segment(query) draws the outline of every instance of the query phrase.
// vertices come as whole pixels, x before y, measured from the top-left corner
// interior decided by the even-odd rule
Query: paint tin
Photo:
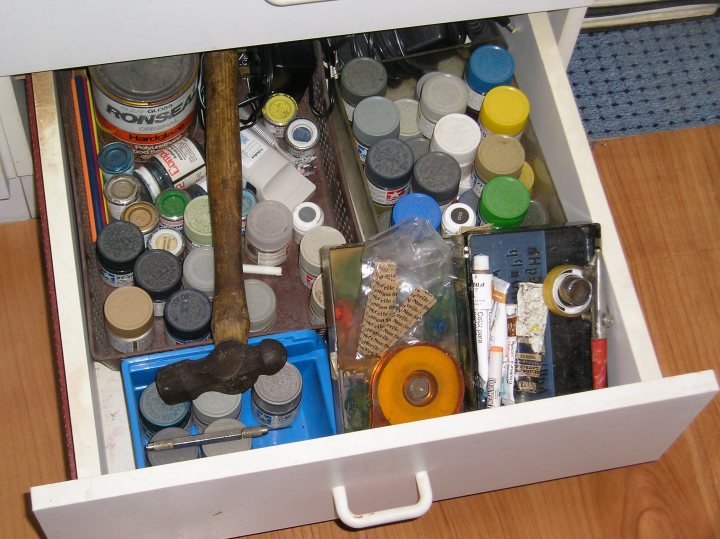
[[[252,438],[242,438],[230,441],[201,444],[201,451],[204,457],[210,457],[243,451],[251,449],[252,445]],[[210,434],[234,429],[241,429],[246,426],[236,419],[228,418],[224,418],[213,421],[203,432]]]
[[[272,429],[277,429],[290,426],[296,418],[301,400],[303,383],[301,375],[296,366],[288,362],[279,372],[270,376],[261,374],[253,387],[251,400],[253,413],[256,419],[262,424]]]
[[[475,210],[471,207],[463,203],[457,202],[448,206],[444,211],[442,215],[441,229],[444,235],[452,235],[459,234],[462,227],[474,227],[477,223],[477,218]]]
[[[305,202],[298,205],[293,212],[293,238],[294,242],[300,244],[303,236],[311,230],[324,224],[324,213],[320,206],[312,202]]]
[[[212,299],[214,295],[214,251],[211,249],[194,249],[188,253],[183,262],[183,269],[182,282],[184,288],[193,289],[200,291]]]
[[[168,344],[172,345],[203,341],[210,338],[212,304],[208,296],[198,290],[190,289],[180,289],[173,293],[168,299],[165,305],[163,317],[165,322],[166,335]]]
[[[515,69],[515,63],[511,54],[504,48],[498,45],[488,44],[479,47],[473,51],[466,67],[464,78],[469,90],[468,101],[468,109],[476,114],[480,111],[485,95],[492,89],[498,86],[509,85],[512,81]]]
[[[315,280],[322,270],[322,248],[346,244],[346,239],[337,229],[327,226],[320,226],[309,231],[302,239],[300,243],[299,254],[299,271],[300,279],[306,287],[311,288]]]
[[[156,151],[171,144],[188,132],[195,118],[197,95],[196,85],[199,67],[199,56],[194,54],[91,66],[89,72],[98,122],[102,130],[113,138],[129,145],[135,153],[146,159]]]
[[[383,139],[373,146],[369,152],[364,171],[372,201],[383,206],[393,206],[401,196],[407,193],[411,178],[414,164],[414,156],[411,148],[405,141],[394,139]]]
[[[522,170],[525,154],[522,144],[516,139],[506,135],[490,135],[481,142],[477,149],[473,172],[473,189],[479,196],[487,182],[498,176],[507,176],[518,178]]]
[[[192,460],[199,458],[199,452],[197,446],[187,446],[185,447],[176,448],[160,451],[147,451],[147,460],[150,466],[157,466]],[[167,428],[162,430],[150,439],[151,442],[176,438],[191,435],[187,430],[180,428]]]
[[[483,102],[479,115],[479,122],[485,138],[491,134],[503,134],[520,139],[524,131],[530,112],[530,103],[526,95],[520,89],[510,86],[497,86],[488,92]]]
[[[398,138],[400,131],[400,125],[401,117],[399,108],[393,101],[385,97],[375,96],[361,101],[355,109],[354,119],[352,128],[357,148],[357,152],[361,162],[365,162],[370,148],[381,140],[389,138]]]
[[[244,285],[250,323],[249,331],[255,333],[268,330],[274,324],[276,316],[276,297],[274,292],[270,286],[266,283],[257,279],[244,279]]]
[[[185,429],[189,427],[191,418],[191,403],[188,401],[176,404],[170,405],[164,402],[159,393],[155,382],[152,382],[145,387],[141,393],[138,404],[138,408],[140,415],[140,422],[146,434],[150,437],[164,429],[170,428]]]
[[[98,235],[96,243],[96,254],[103,281],[113,287],[118,287],[130,286],[134,284],[133,269],[136,260],[145,251],[145,242],[142,233],[138,227],[129,221],[114,221],[102,229]]]
[[[366,98],[373,96],[384,96],[387,89],[387,71],[383,64],[373,58],[365,57],[359,57],[351,60],[344,65],[340,73],[340,92],[348,119],[352,122],[354,118],[354,111],[358,104]]]
[[[188,251],[198,248],[210,248],[212,245],[212,238],[211,217],[209,205],[209,197],[206,195],[192,199],[187,205],[185,209],[184,216],[183,232],[186,238]]]
[[[308,315],[311,325],[318,325],[323,326],[326,324],[325,311],[324,292],[322,280],[322,274],[320,274],[314,281],[312,285],[308,309]]]
[[[394,100],[400,111],[401,118],[399,138],[406,141],[421,136],[420,130],[417,124],[418,108],[419,104],[417,100],[408,98]]]
[[[159,225],[159,214],[157,210],[151,203],[143,201],[138,201],[127,206],[121,215],[121,220],[132,223],[138,227],[143,237],[146,244],[149,238]]]
[[[279,202],[266,200],[258,203],[248,213],[245,235],[246,239],[246,249],[249,260],[254,264],[273,266],[279,266],[287,259],[293,235],[293,218],[289,209],[283,204]]]
[[[159,226],[163,228],[172,228],[182,232],[184,226],[184,216],[185,210],[191,199],[190,195],[185,191],[177,188],[172,188],[164,191],[156,198],[154,204],[159,214]]]
[[[116,220],[120,220],[123,211],[129,205],[140,200],[141,192],[140,182],[133,176],[125,173],[115,175],[106,180],[103,190],[103,194],[105,199],[110,216]]]
[[[457,76],[447,73],[442,73],[435,76],[429,77],[423,85],[419,103],[417,125],[425,138],[431,139],[436,124],[443,116],[453,113],[464,113],[467,105],[468,90],[464,81]]]
[[[266,130],[277,138],[282,139],[284,136],[286,128],[297,116],[298,110],[298,105],[294,98],[284,93],[277,93],[270,96],[266,101],[262,109],[263,117]]]
[[[106,183],[114,176],[121,174],[131,174],[134,167],[134,155],[131,148],[127,145],[121,142],[112,142],[103,146],[98,156],[98,163]]]
[[[231,395],[214,391],[206,391],[192,401],[192,418],[194,423],[202,432],[206,431],[207,427],[212,423],[223,418],[228,419],[236,419],[240,416],[242,402],[240,394]]]
[[[180,288],[182,280],[182,265],[176,256],[165,250],[150,250],[144,252],[136,261],[134,267],[134,275],[135,285],[147,292],[153,301],[154,317],[162,317],[166,300],[174,292]]]
[[[421,218],[425,219],[438,231],[441,225],[442,213],[438,204],[432,197],[422,193],[410,193],[400,198],[393,208],[391,218],[391,226],[408,219]]]
[[[412,192],[417,193],[423,193],[432,197],[442,209],[457,197],[461,177],[459,164],[452,156],[440,151],[432,151],[420,157],[415,163],[411,183]]]
[[[296,165],[304,165],[313,161],[316,157],[316,152],[319,140],[319,131],[317,126],[312,120],[305,118],[297,118],[290,122],[285,130],[284,137],[287,151],[292,157]]]
[[[153,325],[154,321],[152,300],[146,292],[136,286],[128,286],[122,288],[118,288],[108,295],[103,306],[104,321],[110,345],[116,350],[125,354],[131,354],[143,351],[151,345],[153,340]]]
[[[452,113],[442,117],[437,123],[434,129],[429,151],[441,151],[451,156],[459,163],[461,178],[471,173],[478,146],[481,142],[482,136],[479,124],[465,114]]]
[[[490,224],[499,229],[510,229],[522,225],[529,208],[530,200],[530,195],[526,187],[518,179],[507,176],[499,176],[489,181],[485,186],[480,197],[479,214],[482,224]]]
[[[158,229],[151,234],[149,238],[147,248],[152,250],[159,249],[167,251],[173,254],[179,259],[183,258],[185,247],[185,240],[183,234],[175,229],[164,228],[162,229]]]

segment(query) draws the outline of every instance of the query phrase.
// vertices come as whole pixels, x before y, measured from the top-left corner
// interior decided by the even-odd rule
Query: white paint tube
[[[514,394],[515,367],[517,348],[516,324],[517,318],[517,305],[513,304],[507,304],[506,308],[507,320],[507,345],[504,357],[502,375],[502,384],[500,392],[501,400],[502,405],[511,405],[515,403]]]
[[[507,294],[511,283],[493,276],[493,286],[492,297],[494,301],[493,308],[493,319],[490,336],[490,346],[487,389],[487,408],[499,407],[501,403],[500,392],[501,388],[503,364],[507,342],[507,317],[506,312]]]
[[[473,257],[472,285],[473,308],[475,331],[475,341],[478,367],[478,382],[482,395],[485,396],[487,387],[489,358],[489,344],[490,316],[492,308],[492,282],[493,276],[489,269],[489,256],[480,254]],[[477,404],[482,407],[481,403]]]

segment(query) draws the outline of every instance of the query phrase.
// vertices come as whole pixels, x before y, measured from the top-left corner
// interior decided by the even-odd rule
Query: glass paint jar
[[[359,57],[351,60],[345,64],[340,72],[340,93],[348,119],[353,122],[355,109],[360,102],[366,98],[373,96],[384,96],[387,88],[387,71],[383,64],[373,58]]]
[[[393,208],[391,216],[391,225],[397,224],[407,219],[421,218],[425,219],[438,231],[441,225],[442,213],[438,204],[432,197],[422,193],[410,193],[400,198]]]
[[[282,203],[268,200],[257,203],[248,214],[245,234],[246,240],[246,250],[249,260],[254,264],[273,266],[280,266],[287,258],[293,236],[293,219],[290,210]]]
[[[312,202],[305,202],[298,205],[293,212],[293,241],[299,245],[304,235],[313,229],[323,225],[324,221],[324,212],[320,206]]]
[[[442,215],[441,230],[444,235],[452,235],[459,234],[462,227],[473,227],[477,225],[477,219],[476,210],[465,203],[457,202],[450,205],[444,210]]]
[[[311,325],[315,325],[324,326],[326,323],[325,313],[324,290],[322,280],[322,273],[313,281],[308,308],[308,317]]]
[[[127,206],[121,215],[121,220],[129,222],[138,227],[142,234],[146,245],[149,238],[159,225],[159,214],[157,210],[151,203],[143,201],[138,201]]]
[[[154,321],[152,300],[146,292],[139,288],[132,286],[115,289],[109,294],[104,303],[103,308],[104,321],[109,343],[114,349],[124,354],[132,354],[141,352],[150,346],[153,341],[153,327]]]
[[[154,204],[159,214],[159,226],[165,228],[173,228],[182,231],[184,226],[184,212],[191,199],[190,195],[186,191],[176,188],[172,188],[161,192],[155,200]]]
[[[451,113],[439,119],[434,129],[430,145],[430,152],[443,152],[453,157],[460,166],[460,176],[464,177],[471,173],[478,146],[481,142],[482,136],[479,124],[465,114]]]
[[[143,166],[136,168],[137,173],[143,167],[147,172],[140,173],[144,177],[151,176],[161,193],[164,189],[173,188],[184,189],[193,185],[207,176],[205,159],[203,150],[195,140],[186,137],[155,153]],[[154,201],[160,193],[154,193],[151,182],[147,181]]]
[[[477,149],[472,176],[473,180],[472,187],[475,193],[480,196],[486,183],[496,177],[501,176],[520,177],[525,157],[525,152],[521,143],[516,139],[506,135],[490,135],[481,142]]]
[[[135,158],[132,149],[126,144],[122,142],[112,142],[103,146],[98,155],[98,164],[102,173],[104,181],[107,183],[112,177],[122,174],[131,174],[133,170]]]
[[[530,103],[526,95],[520,89],[510,86],[497,86],[487,93],[480,110],[479,117],[479,122],[484,137],[494,134],[508,135],[519,140],[524,132],[530,114]]]
[[[528,211],[530,203],[530,195],[528,190],[518,179],[507,176],[499,176],[489,181],[485,186],[480,197],[479,216],[482,224],[490,224],[499,229],[511,229],[522,225]]]
[[[183,227],[183,232],[185,236],[188,251],[198,248],[208,248],[212,247],[212,227],[209,203],[209,197],[206,195],[192,199],[186,206],[183,218],[184,222]]]
[[[379,141],[389,138],[397,138],[400,132],[400,125],[401,117],[399,108],[394,102],[385,97],[375,96],[366,99],[359,103],[355,110],[354,119],[352,129],[357,148],[357,152],[361,162],[365,162],[370,148]]]
[[[493,87],[508,85],[512,82],[515,69],[515,63],[511,54],[504,48],[498,45],[488,44],[479,47],[473,51],[467,64],[464,76],[469,91],[468,100],[468,108],[476,117],[481,108],[485,96]]]
[[[174,229],[166,228],[155,230],[149,237],[147,248],[151,250],[161,249],[171,253],[181,260],[184,258],[185,246],[185,240],[183,234]]]
[[[138,227],[129,221],[114,221],[103,228],[97,236],[96,247],[96,254],[102,278],[104,282],[113,287],[118,287],[130,286],[134,284],[133,268],[136,260],[145,250],[145,242],[142,233]]]
[[[212,299],[214,295],[214,250],[211,248],[207,249],[195,249],[188,253],[183,262],[182,283],[183,287],[200,291]]]
[[[418,110],[419,103],[417,100],[408,98],[394,100],[400,111],[401,118],[399,136],[400,140],[409,140],[421,136],[420,130],[417,124]]]
[[[307,287],[311,288],[315,280],[322,271],[322,248],[346,244],[346,239],[337,229],[327,226],[319,226],[309,231],[302,239],[300,243],[299,254],[299,274],[301,282]]]
[[[198,446],[186,446],[160,451],[146,451],[149,466],[158,466],[197,459],[199,456]],[[186,429],[173,427],[163,429],[153,436],[150,440],[152,442],[182,437],[191,435]]]
[[[276,315],[276,306],[277,302],[275,294],[271,287],[266,283],[257,279],[244,279],[244,285],[248,309],[249,323],[249,332],[254,333],[262,332],[271,328],[275,321]]]
[[[191,402],[186,402],[170,405],[166,403],[159,394],[156,383],[153,381],[144,388],[139,396],[138,407],[141,425],[145,434],[150,438],[163,429],[172,428],[185,429],[190,426],[191,416]]]
[[[125,209],[129,205],[140,200],[141,196],[141,187],[139,182],[134,176],[124,173],[113,176],[105,181],[103,193],[111,219],[120,220],[122,213]]]
[[[279,139],[283,139],[286,128],[297,116],[298,110],[298,105],[294,98],[284,93],[277,93],[270,96],[266,101],[262,109],[264,124],[267,131]]]
[[[176,256],[165,250],[149,250],[140,255],[134,264],[134,273],[135,285],[145,291],[152,299],[155,317],[162,317],[166,300],[174,292],[180,288],[182,281],[182,264]]]
[[[261,375],[253,386],[251,398],[253,413],[258,422],[272,429],[276,429],[288,427],[293,423],[297,416],[302,398],[302,389],[303,383],[301,374],[297,367],[288,361],[280,371],[273,375]]]
[[[414,156],[411,148],[407,143],[398,139],[382,139],[370,149],[364,169],[364,173],[372,201],[376,204],[383,206],[393,206],[397,200],[408,192],[414,164]]]
[[[453,113],[464,113],[467,105],[468,95],[468,90],[464,81],[457,76],[447,73],[442,73],[428,78],[422,87],[422,91],[419,102],[417,124],[424,137],[431,139],[436,124],[443,116]]]
[[[202,292],[192,289],[180,289],[173,293],[166,302],[163,315],[168,345],[175,345],[208,340],[210,337],[212,306],[211,300]]]
[[[201,432],[205,432],[208,426],[212,423],[220,419],[236,419],[240,416],[242,404],[241,394],[232,395],[213,391],[206,391],[192,401],[192,418],[193,422]]]
[[[252,438],[242,438],[230,441],[201,444],[201,451],[204,457],[209,457],[249,450],[252,446]],[[245,425],[236,419],[228,418],[223,418],[214,421],[206,428],[204,432],[210,434],[234,429],[238,430],[246,427]]]
[[[432,151],[420,157],[415,163],[411,183],[412,193],[423,193],[433,198],[442,210],[457,197],[461,175],[461,169],[458,163],[452,156],[440,151]]]

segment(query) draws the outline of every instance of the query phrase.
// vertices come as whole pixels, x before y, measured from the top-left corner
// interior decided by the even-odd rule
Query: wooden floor
[[[594,153],[620,233],[664,376],[720,367],[716,333],[720,328],[720,286],[714,270],[720,268],[720,126],[625,138],[596,143]],[[435,503],[427,515],[415,521],[355,533],[330,522],[255,536],[263,538],[314,538],[519,537],[720,537],[720,399],[716,399],[658,462]],[[0,333],[3,343],[0,368],[0,402],[4,435],[0,443],[0,474],[4,487],[0,492],[0,538],[37,537],[37,533],[28,516],[27,494],[30,486],[63,480],[66,476],[55,390],[45,292],[35,221],[0,225]]]

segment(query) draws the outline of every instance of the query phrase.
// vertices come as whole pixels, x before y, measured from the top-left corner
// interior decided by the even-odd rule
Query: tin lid
[[[195,83],[199,66],[199,55],[194,54],[147,59],[91,66],[89,72],[92,82],[97,85],[106,93],[131,103],[159,103],[171,99],[186,88]]]
[[[151,466],[156,466],[198,459],[199,454],[197,446],[185,446],[187,447],[174,448],[169,450],[157,451],[148,451],[147,454],[148,461]],[[155,441],[166,440],[191,435],[185,429],[177,427],[172,427],[163,429],[153,436],[150,441]]]
[[[250,332],[256,332],[265,331],[271,327],[275,321],[276,311],[276,297],[272,288],[266,283],[257,279],[245,279],[244,284],[250,322]]]
[[[178,257],[180,257],[184,250],[185,242],[183,236],[178,230],[170,228],[162,228],[153,232],[148,241],[148,249],[154,250],[159,249],[167,251]]]
[[[482,134],[478,122],[464,114],[456,113],[451,113],[439,119],[433,131],[430,148],[431,151],[440,151],[448,154],[455,158],[460,165],[469,164],[475,158],[475,154],[482,138]]]
[[[515,63],[511,54],[503,47],[497,45],[488,44],[479,47],[472,53],[468,62],[465,77],[468,84],[474,91],[480,94],[485,94],[496,86],[507,85],[511,82],[514,75]]]
[[[422,135],[417,123],[418,109],[419,104],[417,100],[408,98],[394,100],[399,109],[401,117],[399,137],[404,140],[411,139]]]
[[[184,259],[183,264],[183,282],[185,287],[199,290],[209,297],[214,297],[214,249],[197,248],[191,250]]]
[[[157,432],[163,429],[171,427],[184,427],[188,422],[190,415],[190,409],[191,405],[189,401],[171,405],[167,404],[158,393],[156,382],[151,382],[142,390],[139,400],[138,406],[142,422],[147,429],[152,432]]]
[[[491,224],[501,229],[510,228],[521,225],[528,211],[530,200],[530,194],[526,187],[517,179],[507,176],[500,176],[488,181],[484,188],[480,200],[479,214],[484,223]]]
[[[351,59],[343,68],[340,73],[340,87],[342,99],[352,106],[355,106],[367,97],[385,95],[387,84],[387,72],[383,64],[373,58],[363,57]]]
[[[532,191],[534,185],[535,177],[534,171],[527,161],[524,161],[518,178],[526,187],[530,191]]]
[[[345,238],[337,229],[327,226],[319,226],[307,232],[300,242],[300,265],[305,268],[306,272],[316,276],[321,273],[321,249],[324,247],[343,245],[347,242]]]
[[[461,227],[472,227],[477,224],[477,220],[475,212],[469,205],[458,202],[450,205],[446,208],[442,215],[442,228],[449,234],[459,234]]]
[[[419,109],[426,118],[432,122],[436,122],[442,117],[451,113],[463,113],[467,107],[468,95],[468,90],[467,86],[463,80],[456,76],[448,73],[444,73],[441,75],[433,76],[427,79],[423,86],[419,104]]]
[[[142,336],[152,327],[154,320],[154,312],[152,300],[146,291],[134,286],[126,286],[114,290],[107,296],[103,308],[105,323],[109,331],[121,338],[132,339]]]
[[[286,247],[292,239],[293,229],[293,218],[289,209],[283,204],[277,201],[266,200],[258,203],[252,207],[247,217],[246,228],[246,240],[254,245],[258,250],[266,252],[276,252]]]
[[[526,95],[520,89],[510,86],[497,86],[489,91],[485,97],[479,113],[480,123],[491,133],[515,136],[525,128],[530,112],[530,103]]]
[[[163,300],[180,287],[182,279],[182,265],[176,256],[165,250],[150,250],[145,252],[136,260],[134,268],[134,279],[137,286],[144,290],[155,300]]]
[[[175,291],[165,303],[164,312],[164,319],[167,331],[174,337],[189,341],[205,338],[210,332],[212,305],[208,296],[198,290],[186,288]]]
[[[284,93],[277,93],[270,96],[266,101],[262,109],[263,116],[271,123],[275,125],[282,126],[286,125],[296,117],[298,110],[298,105],[294,98]]]
[[[406,141],[411,148],[413,153],[413,157],[416,162],[420,157],[429,151],[430,144],[430,140],[426,138],[422,137],[416,137]]]
[[[158,226],[159,220],[159,214],[157,210],[151,203],[143,201],[139,201],[129,204],[123,211],[121,215],[121,220],[129,222],[138,227],[142,234],[147,234],[154,230]]]
[[[242,402],[241,400],[242,394],[227,394],[214,391],[206,391],[192,401],[192,414],[195,419],[208,427],[213,422],[220,419],[227,418],[236,419],[240,414]]]
[[[145,251],[145,244],[142,232],[135,224],[128,221],[121,220],[110,223],[99,232],[96,243],[96,252],[98,260],[103,267],[109,270],[131,271],[135,260]],[[130,204],[125,211],[132,206]]]
[[[411,183],[412,191],[418,193],[424,193],[430,196],[440,205],[444,205],[452,201],[457,196],[461,177],[461,170],[457,160],[447,154],[440,151],[432,151],[418,158],[414,166]]]
[[[324,221],[324,212],[320,206],[312,202],[303,202],[296,207],[293,211],[293,225],[294,229],[301,233],[305,233],[313,229],[322,225]]]
[[[118,174],[106,181],[104,188],[104,195],[108,202],[119,204],[128,204],[138,200],[140,197],[140,183],[134,176],[126,174]]]
[[[128,171],[132,171],[134,163],[134,154],[131,148],[122,142],[116,141],[107,144],[103,146],[98,156],[98,163],[103,172],[107,174],[120,174]]]
[[[436,230],[440,228],[442,215],[439,205],[432,197],[422,193],[410,193],[399,198],[392,211],[391,220],[391,224],[395,225],[407,219],[422,218],[427,219]]]
[[[251,449],[252,443],[252,438],[242,438],[236,440],[203,444],[201,447],[202,453],[207,457],[232,453]],[[205,429],[204,433],[216,433],[232,429],[241,429],[246,426],[236,419],[228,418],[222,418],[214,421]]]
[[[318,128],[314,122],[306,118],[298,118],[289,123],[285,131],[284,137],[287,144],[293,148],[300,151],[307,150],[313,148],[317,143],[319,135]]]
[[[212,236],[211,217],[209,203],[209,197],[206,195],[192,199],[187,205],[184,214],[184,232],[187,238],[195,244],[207,246],[212,245]]]
[[[296,408],[301,399],[303,382],[300,372],[296,366],[288,361],[280,371],[273,375],[260,375],[253,387],[253,399],[258,407],[267,412],[278,414],[286,413]]]
[[[498,176],[510,176],[516,178],[520,175],[525,157],[525,152],[521,143],[510,136],[493,134],[487,137],[481,142],[477,149],[475,161],[475,170],[480,179],[486,182]]]
[[[369,182],[380,188],[392,189],[404,186],[410,181],[414,164],[414,155],[410,146],[404,141],[392,138],[382,140],[370,148],[366,159],[364,172]]]
[[[177,221],[182,220],[184,215],[185,210],[191,199],[190,195],[185,191],[177,188],[170,188],[161,192],[155,200],[154,204],[161,216],[166,219]]]
[[[397,104],[388,98],[380,96],[373,96],[365,99],[358,104],[355,110],[353,118],[353,135],[358,141],[366,146],[372,146],[382,139],[399,137],[400,129],[401,114]]]

